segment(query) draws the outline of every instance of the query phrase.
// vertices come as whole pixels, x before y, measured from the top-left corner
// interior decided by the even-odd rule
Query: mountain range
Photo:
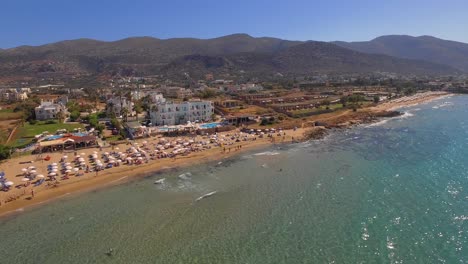
[[[255,76],[267,78],[279,74],[286,76],[293,76],[317,73],[355,73],[388,72],[401,74],[434,75],[456,74],[468,71],[468,44],[443,40],[431,37],[387,36],[378,38],[368,42],[344,42],[292,41],[265,37],[257,38],[244,34],[235,34],[212,39],[177,38],[171,39],[160,39],[149,37],[136,37],[110,42],[87,39],[70,40],[39,46],[24,46],[0,50],[0,78],[9,79],[28,77],[65,77],[85,75],[98,76],[135,76],[161,74],[170,78],[183,78],[188,75],[194,78],[201,78],[208,73],[213,73],[218,77]]]

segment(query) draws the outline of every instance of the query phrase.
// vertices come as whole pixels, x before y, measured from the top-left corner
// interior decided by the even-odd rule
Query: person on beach
[[[33,190],[32,188],[31,193],[32,198],[34,198],[34,188]]]

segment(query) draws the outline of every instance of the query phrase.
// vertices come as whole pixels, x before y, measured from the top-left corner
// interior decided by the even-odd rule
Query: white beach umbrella
[[[27,182],[31,180],[28,178],[22,178],[21,181],[23,182]]]
[[[54,166],[57,166],[57,163],[53,163],[50,165]]]
[[[64,154],[63,159],[67,159],[68,157],[69,156],[65,155]]]
[[[37,178],[41,179],[45,178],[45,176],[41,174],[40,174],[36,176],[38,177]]]
[[[28,169],[30,170],[34,170],[37,168],[34,166],[29,166]]]
[[[52,169],[52,172],[57,172],[58,170],[59,169],[56,168]]]
[[[49,176],[53,176],[57,175],[56,172],[53,172],[49,173]]]
[[[139,160],[143,160],[143,158],[141,157],[136,158]]]
[[[70,170],[66,170],[65,173],[70,173],[72,171]]]
[[[87,154],[83,153],[80,153],[80,155],[85,156]]]
[[[22,168],[21,171],[23,172],[27,172],[29,170],[25,168]]]
[[[70,162],[66,162],[65,165],[68,166],[72,164]]]
[[[4,183],[6,187],[7,186],[13,186],[14,184],[14,182],[10,181],[8,181]]]
[[[35,170],[31,170],[30,173],[32,174],[36,174],[38,172]]]
[[[119,150],[119,147],[116,147],[115,150]]]
[[[71,170],[73,168],[70,166],[66,166],[67,171],[68,170]]]

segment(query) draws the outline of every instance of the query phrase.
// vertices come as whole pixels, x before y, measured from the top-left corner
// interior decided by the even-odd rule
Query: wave
[[[451,106],[455,105],[451,102],[446,101],[442,103],[434,106],[431,108],[436,109],[437,109],[449,106]]]
[[[365,127],[365,128],[381,126],[385,124],[391,120],[397,120],[406,119],[414,116],[414,114],[410,112],[404,112],[402,115],[395,117],[383,119],[375,123],[370,124],[366,126]]]
[[[187,173],[184,173],[178,176],[179,179],[184,180],[190,180],[192,176],[193,175],[189,172],[185,172]]]
[[[281,153],[272,151],[265,151],[267,152],[263,152],[252,154],[255,156],[271,156],[278,155]]]

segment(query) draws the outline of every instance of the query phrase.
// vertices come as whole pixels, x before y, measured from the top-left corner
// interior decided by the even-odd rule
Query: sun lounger
[[[46,179],[41,179],[35,183],[34,186],[38,186],[42,184],[45,180]]]

